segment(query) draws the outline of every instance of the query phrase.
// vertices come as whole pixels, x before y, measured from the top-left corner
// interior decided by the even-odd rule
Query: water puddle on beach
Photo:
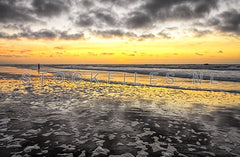
[[[40,77],[31,77],[31,85],[22,85],[21,76],[15,77],[16,73],[12,73],[12,75],[1,75],[0,84],[0,152],[1,156],[23,155],[38,156],[106,156],[110,155],[115,156],[163,156],[235,156],[240,155],[240,94],[236,92],[193,90],[170,88],[114,84],[108,84],[103,82],[90,84],[88,80],[82,81],[79,85],[75,85],[71,78],[66,77],[64,83],[60,85],[56,84],[52,75],[47,76],[42,87]],[[233,90],[239,90],[235,83],[228,85]],[[138,79],[140,83],[144,78],[150,76],[143,76]],[[121,79],[119,75],[114,75],[117,81]]]

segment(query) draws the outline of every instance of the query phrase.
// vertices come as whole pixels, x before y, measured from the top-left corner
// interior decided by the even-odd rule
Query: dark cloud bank
[[[169,22],[189,22],[193,21],[193,23],[197,20],[201,21],[201,26],[205,28],[204,30],[198,30],[199,25],[193,24],[191,25],[192,29],[196,36],[200,37],[208,33],[212,33],[212,29],[225,33],[229,33],[233,35],[240,35],[240,11],[236,9],[226,7],[225,10],[221,11],[219,6],[225,1],[221,0],[146,0],[148,1],[140,0],[133,1],[123,0],[97,0],[95,1],[85,0],[25,0],[21,1],[11,0],[0,0],[0,26],[4,30],[9,29],[16,30],[17,33],[10,34],[6,31],[0,31],[0,38],[13,39],[18,38],[41,39],[61,39],[70,40],[83,39],[84,35],[84,31],[90,31],[92,34],[106,38],[128,36],[142,39],[146,38],[159,37],[167,39],[171,38],[167,31],[160,28],[157,34],[148,33],[153,29],[156,29],[164,23]],[[61,18],[62,16],[66,16],[70,23],[69,29],[74,28],[76,33],[68,33],[67,29],[65,30],[58,28],[56,23],[56,30],[47,28],[46,24],[55,18]],[[40,29],[33,31],[32,27],[37,25]],[[145,32],[149,32],[136,35],[136,31]],[[213,11],[217,12],[216,16],[211,16]]]

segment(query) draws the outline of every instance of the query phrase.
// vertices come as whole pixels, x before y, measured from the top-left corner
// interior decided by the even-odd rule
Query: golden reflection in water
[[[131,84],[135,84],[150,85],[150,75],[142,74],[136,74],[136,78],[134,73],[129,73],[109,71],[89,70],[67,69],[58,69],[46,67],[42,67],[40,73],[44,73],[44,77],[47,77],[52,76],[58,72],[62,72],[66,75],[64,76],[67,77],[72,78],[75,72],[81,74],[81,78],[83,79],[90,80],[91,76],[91,72],[93,78],[97,74],[96,78],[100,81],[104,81],[105,82],[109,81],[113,83],[116,82],[123,84],[125,80],[125,82]],[[214,79],[213,83],[218,83],[216,84],[211,84],[210,80],[202,80],[200,85],[197,81],[196,79],[194,84],[192,78],[186,78],[172,77],[168,78],[165,76],[157,76],[153,75],[152,77],[151,84],[153,86],[163,86],[174,87],[194,89],[202,89],[215,90],[213,89],[222,90],[236,90],[240,91],[240,82],[220,81],[215,81]],[[37,70],[25,69],[21,69],[14,67],[7,67],[7,66],[0,69],[0,72],[5,73],[16,74],[21,75],[26,72],[30,73],[32,77],[33,76],[37,76],[39,81],[41,78],[41,74],[38,74]],[[79,75],[76,75],[76,82],[78,82],[80,78],[79,79]]]
[[[1,73],[16,74],[20,74],[21,75],[26,72],[30,73],[32,75],[38,75],[38,71],[37,70],[27,69],[22,69],[14,67],[6,66],[1,66],[0,71]]]
[[[38,77],[31,77],[31,84],[26,86],[23,85],[20,78],[18,79],[6,79],[2,78],[0,81],[1,86],[0,87],[1,93],[6,93],[13,96],[13,93],[17,93],[41,95],[49,95],[54,93],[59,94],[57,93],[65,94],[70,97],[66,97],[65,99],[75,98],[75,99],[84,97],[88,100],[93,100],[101,98],[107,98],[113,100],[117,100],[122,103],[126,103],[131,102],[137,107],[142,107],[150,109],[158,109],[162,106],[168,109],[175,110],[180,110],[188,108],[201,107],[205,110],[218,106],[227,107],[236,106],[240,104],[240,94],[236,93],[220,92],[190,90],[186,90],[157,87],[138,86],[115,84],[100,83],[98,84],[94,82],[91,84],[87,81],[83,81],[78,85],[74,84],[70,78],[66,79],[63,84],[57,86],[54,81],[53,77],[46,77],[44,81],[44,85],[41,87],[41,79]],[[144,103],[138,103],[140,102],[146,102]]]
[[[168,78],[165,76],[158,76],[152,75],[151,84],[150,83],[150,75],[144,74],[138,74],[123,72],[106,71],[92,70],[81,70],[73,69],[69,70],[63,69],[58,69],[50,68],[52,69],[47,69],[44,71],[49,71],[53,74],[55,74],[58,72],[64,72],[65,76],[72,77],[75,73],[79,73],[81,74],[81,78],[85,79],[90,80],[91,76],[91,72],[93,78],[96,74],[97,76],[96,78],[99,80],[107,82],[107,81],[114,82],[118,82],[122,84],[123,84],[125,80],[126,83],[135,84],[149,85],[156,86],[165,86],[185,88],[198,89],[208,89],[233,90],[239,90],[240,92],[240,82],[220,81],[213,80],[213,84],[212,85],[210,80],[202,80],[200,84],[195,78],[195,83],[193,83],[193,79],[191,78],[182,78],[169,76]],[[79,77],[79,75],[76,76]]]

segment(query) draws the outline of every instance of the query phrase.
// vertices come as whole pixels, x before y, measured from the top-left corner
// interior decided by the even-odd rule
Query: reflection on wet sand
[[[31,84],[27,86],[22,85],[20,78],[12,78],[9,74],[8,79],[2,75],[0,82],[0,95],[1,99],[0,106],[0,154],[4,156],[18,155],[47,156],[98,156],[111,155],[134,156],[227,156],[236,156],[240,154],[240,94],[236,93],[206,91],[188,90],[154,87],[123,85],[119,84],[95,83],[91,84],[87,81],[82,81],[80,85],[75,85],[70,78],[66,78],[65,82],[61,85],[56,85],[51,75],[44,80],[44,86],[41,87],[40,78],[36,77],[31,77]]]

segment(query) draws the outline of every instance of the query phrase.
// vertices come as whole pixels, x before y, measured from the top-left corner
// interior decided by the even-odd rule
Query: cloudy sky
[[[160,64],[169,63],[240,63],[240,0],[234,0],[134,0],[55,0],[0,0],[0,63],[85,63],[112,63],[119,64],[142,63],[156,63]]]

